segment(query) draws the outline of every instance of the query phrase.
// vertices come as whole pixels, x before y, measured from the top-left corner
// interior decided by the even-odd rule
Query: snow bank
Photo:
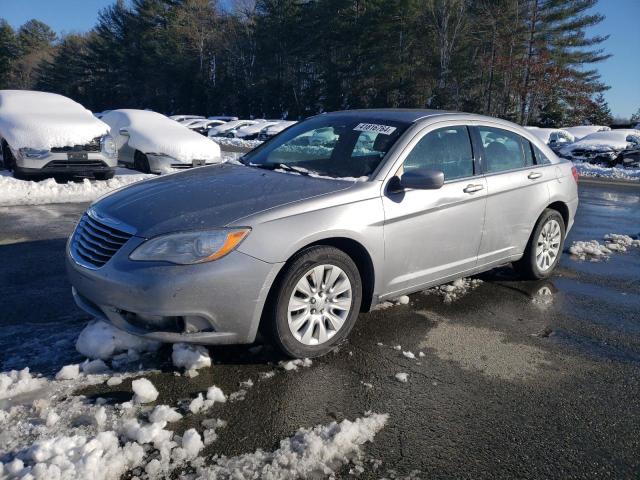
[[[109,127],[81,105],[61,95],[49,93],[23,90],[0,90],[0,136],[6,139],[10,146],[16,150],[24,147],[49,150],[54,147],[61,147],[86,144],[95,138],[108,134]]]
[[[374,437],[384,426],[388,420],[388,414],[373,414],[353,421],[345,420],[339,423],[334,422],[326,426],[319,426],[312,429],[301,429],[291,438],[281,441],[278,449],[270,453],[259,450],[251,454],[246,454],[235,457],[222,457],[215,459],[215,465],[205,466],[197,469],[196,479],[201,480],[210,480],[222,478],[247,479],[267,479],[290,480],[301,478],[315,478],[328,477],[335,473],[338,468],[349,463],[362,455],[361,448],[363,444],[373,441]]]
[[[434,287],[424,291],[425,294],[434,294],[442,297],[445,303],[450,303],[459,298],[465,295],[470,291],[478,287],[482,282],[483,280],[466,278],[460,278],[451,283]]]
[[[90,322],[81,332],[76,342],[76,348],[79,353],[89,358],[106,360],[121,352],[135,352],[139,353],[146,352],[155,351],[160,347],[160,343],[144,339],[140,337],[132,335],[120,330],[105,322],[99,320],[95,320]]]
[[[580,176],[589,177],[594,177],[618,179],[640,181],[640,168],[605,167],[584,162],[574,161],[574,164]]]
[[[81,182],[70,182],[63,184],[57,184],[53,177],[39,182],[19,180],[12,177],[10,173],[3,170],[0,174],[0,206],[27,205],[35,205],[57,203],[71,203],[92,201],[107,193],[130,184],[153,177],[153,175],[142,174],[126,175],[118,175],[112,179],[105,181],[98,181],[85,179]]]
[[[635,239],[630,236],[612,233],[604,236],[604,242],[601,244],[598,240],[582,241],[574,241],[569,249],[570,254],[580,260],[598,261],[608,259],[614,252],[621,253],[626,252],[629,248],[636,247],[640,247],[640,239]]]
[[[126,143],[132,148],[147,154],[153,153],[169,156],[181,162],[190,162],[195,159],[204,160],[209,164],[221,160],[220,146],[209,139],[170,119],[156,112],[142,110],[125,109],[111,111],[101,119],[109,126],[119,148]],[[120,134],[121,129],[127,130],[129,135],[125,136]]]

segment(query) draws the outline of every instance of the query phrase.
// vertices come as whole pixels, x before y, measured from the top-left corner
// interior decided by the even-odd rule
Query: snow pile
[[[122,352],[127,352],[131,354],[146,352],[155,351],[160,347],[160,343],[144,339],[140,337],[129,334],[105,322],[98,320],[93,320],[81,332],[76,342],[76,348],[78,352],[87,357],[94,359],[100,359],[104,360],[109,359]]]
[[[0,175],[0,205],[4,206],[25,205],[35,205],[57,203],[71,203],[92,201],[112,191],[139,181],[154,177],[150,174],[118,175],[111,180],[100,181],[85,179],[81,182],[69,182],[65,184],[57,184],[53,177],[39,182],[14,179],[9,172],[3,171]]]
[[[46,379],[32,376],[29,371],[28,367],[19,371],[13,370],[4,373],[0,373],[0,399],[5,399],[14,397],[14,396],[40,389],[41,388],[46,385]]]
[[[227,398],[219,387],[213,386],[208,388],[206,396],[206,400],[200,392],[197,397],[192,400],[189,405],[188,408],[192,413],[196,414],[202,411],[210,409],[216,402],[221,403],[225,403],[227,400]]]
[[[209,139],[170,119],[156,112],[142,110],[124,109],[109,112],[101,119],[109,126],[119,148],[126,143],[132,148],[147,154],[159,154],[171,157],[181,162],[190,162],[195,159],[204,160],[209,163],[219,162],[221,158],[220,147]],[[128,132],[128,136],[119,134],[122,128]]]
[[[79,104],[61,95],[49,93],[23,90],[0,90],[0,136],[4,138],[14,150],[25,148],[49,150],[54,147],[61,147],[87,144],[97,137],[101,137],[109,132],[109,126],[93,116],[91,112]]]
[[[188,374],[188,376],[194,376],[192,373],[199,369],[209,367],[211,366],[211,359],[207,350],[204,346],[193,345],[182,343],[173,344],[172,361],[174,366],[180,368],[184,368]]]
[[[640,168],[605,167],[584,162],[574,161],[574,165],[580,176],[587,177],[594,177],[618,179],[640,181]]]
[[[410,303],[410,299],[406,294],[397,298],[390,300],[385,301],[380,303],[375,306],[372,310],[384,310],[391,307],[398,305],[405,305]]]
[[[291,438],[281,441],[279,449],[270,453],[259,450],[254,453],[229,458],[223,457],[215,459],[215,464],[198,468],[195,477],[200,480],[225,478],[248,479],[266,478],[270,479],[289,480],[301,478],[317,478],[333,476],[337,469],[362,456],[361,446],[373,440],[374,436],[382,429],[388,420],[388,414],[374,414],[353,421],[345,420],[339,423],[334,422],[326,426],[319,426],[312,429],[301,429]]]
[[[239,138],[213,137],[209,137],[212,141],[223,147],[230,147],[241,148],[245,149],[250,150],[255,148],[264,142],[260,140],[246,140]]]
[[[635,239],[628,235],[616,234],[611,233],[604,236],[604,242],[601,244],[598,240],[584,241],[574,241],[569,249],[570,254],[580,260],[584,260],[597,261],[609,258],[611,254],[615,252],[620,253],[626,252],[629,248],[636,247],[640,247],[640,239]]]
[[[134,394],[133,401],[136,403],[149,403],[154,401],[158,398],[159,393],[153,384],[147,379],[142,378],[132,381],[132,387]]]
[[[399,382],[403,383],[407,383],[408,381],[408,374],[406,373],[398,373],[396,374],[395,375],[395,379]]]
[[[434,287],[424,291],[425,294],[434,294],[442,297],[445,303],[450,303],[459,298],[465,295],[470,291],[478,287],[482,282],[483,280],[466,278],[460,278],[451,283]]]
[[[116,432],[109,431],[99,433],[92,439],[84,435],[62,436],[36,441],[28,450],[25,455],[25,463],[17,458],[5,466],[5,471],[9,478],[66,479],[117,480],[128,470],[141,464],[145,454],[142,446],[136,443],[128,443],[121,447]]]

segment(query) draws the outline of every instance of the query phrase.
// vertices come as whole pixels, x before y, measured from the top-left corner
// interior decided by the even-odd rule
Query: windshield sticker
[[[391,135],[396,129],[396,127],[389,126],[377,124],[361,123],[354,128],[354,131],[371,132],[378,133],[386,135]]]

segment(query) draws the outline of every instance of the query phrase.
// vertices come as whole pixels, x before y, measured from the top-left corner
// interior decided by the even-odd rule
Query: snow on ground
[[[339,467],[362,457],[361,446],[371,441],[384,426],[388,420],[388,414],[373,414],[352,421],[344,420],[339,423],[334,422],[326,426],[318,426],[312,429],[301,429],[290,438],[281,441],[278,449],[273,452],[258,451],[234,457],[221,457],[214,460],[216,464],[198,467],[196,479],[209,480],[224,478],[248,479],[257,478],[288,480],[303,478],[322,478],[331,477]]]
[[[483,280],[466,278],[460,278],[451,283],[434,287],[424,291],[425,294],[434,294],[442,297],[445,303],[450,303],[459,298],[465,295],[470,291],[478,287],[482,282]]]
[[[573,162],[580,176],[587,177],[593,177],[617,179],[640,181],[640,168],[605,167],[584,162]]]
[[[58,184],[52,177],[38,182],[19,180],[12,177],[9,171],[0,171],[0,206],[29,205],[34,205],[56,203],[72,203],[92,201],[105,194],[130,184],[153,177],[153,175],[143,174],[132,174],[123,169],[118,169],[117,174],[113,179],[102,181],[84,179],[80,182],[70,182],[63,184]]]
[[[98,320],[93,320],[81,332],[76,342],[76,348],[78,352],[89,358],[105,360],[111,358],[120,353],[127,353],[130,357],[136,355],[136,353],[154,351],[160,347],[160,343],[144,339],[140,337],[129,334],[105,322]]]
[[[172,361],[174,366],[185,369],[186,375],[191,377],[197,375],[197,370],[203,368],[211,366],[211,359],[207,350],[204,346],[191,345],[182,343],[173,344]]]
[[[226,146],[230,147],[239,148],[253,149],[262,144],[264,142],[260,140],[246,140],[239,138],[213,137],[208,137],[213,141],[219,145],[223,148]]]
[[[597,240],[583,241],[574,241],[569,248],[570,254],[576,258],[583,261],[588,260],[593,262],[608,259],[614,253],[625,253],[629,248],[640,247],[640,239],[626,235],[609,233],[603,237],[603,244]]]

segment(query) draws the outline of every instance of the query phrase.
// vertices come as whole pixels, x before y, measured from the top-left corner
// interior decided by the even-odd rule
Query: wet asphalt
[[[221,418],[229,422],[205,453],[231,455],[273,448],[299,428],[359,417],[370,411],[390,414],[388,424],[365,449],[362,478],[640,478],[640,248],[602,262],[579,262],[564,254],[559,270],[549,281],[521,282],[508,267],[477,276],[483,283],[449,304],[436,294],[413,294],[409,303],[361,315],[347,343],[326,357],[314,359],[312,367],[286,372],[276,365],[282,359],[270,346],[210,348],[215,365],[194,378],[174,375],[168,346],[148,361],[161,371],[147,376],[161,392],[156,403],[183,405],[215,383],[227,394],[239,390],[239,381],[254,380],[244,399],[213,407],[206,415],[188,415],[174,427],[177,432],[196,426],[205,418]],[[32,371],[50,374],[79,358],[72,345],[88,317],[74,306],[64,272],[63,255],[65,241],[86,204],[58,205],[0,208],[0,358],[3,370],[30,366]],[[581,203],[575,226],[567,241],[599,239],[606,233],[640,234],[640,188],[583,183],[580,188]],[[82,392],[90,398],[103,397],[114,403],[131,399],[130,380],[116,387],[96,386]],[[408,383],[396,381],[395,373],[408,373]],[[260,372],[277,371],[272,378],[260,380]],[[414,352],[416,359],[405,358],[401,351]],[[350,477],[348,467],[337,476]]]

